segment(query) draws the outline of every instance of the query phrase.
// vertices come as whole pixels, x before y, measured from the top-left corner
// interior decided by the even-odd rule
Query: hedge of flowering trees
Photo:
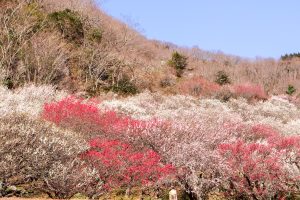
[[[286,134],[274,126],[262,124],[257,120],[250,123],[246,121],[247,117],[253,120],[256,112],[253,105],[266,117],[275,114],[262,103],[254,105],[247,104],[237,100],[226,103],[213,100],[201,100],[201,104],[191,97],[157,97],[152,100],[137,99],[145,109],[150,108],[145,114],[152,112],[156,113],[155,117],[140,117],[135,113],[126,116],[122,106],[118,106],[119,110],[108,107],[106,102],[82,99],[73,96],[64,98],[53,98],[53,102],[48,101],[40,97],[28,98],[28,104],[35,102],[34,98],[43,99],[44,105],[39,115],[25,115],[21,106],[17,108],[23,112],[6,112],[0,119],[0,181],[3,186],[0,190],[1,197],[13,194],[7,190],[10,186],[21,185],[26,185],[26,191],[38,190],[46,193],[52,198],[70,198],[79,192],[93,199],[112,190],[125,189],[128,195],[133,188],[150,188],[162,183],[166,183],[180,187],[189,194],[190,199],[206,199],[213,193],[217,193],[225,198],[234,199],[279,199],[296,198],[300,191],[300,137],[298,133],[292,134]],[[297,122],[299,110],[286,102],[274,99],[264,103],[274,105],[283,114],[277,116],[284,121],[290,119]],[[130,114],[130,106],[136,105],[135,110],[138,104],[124,104]],[[16,190],[14,195],[23,195]],[[18,101],[14,101],[14,105],[18,107]],[[233,113],[234,109],[243,111]],[[15,94],[10,94],[13,100]]]

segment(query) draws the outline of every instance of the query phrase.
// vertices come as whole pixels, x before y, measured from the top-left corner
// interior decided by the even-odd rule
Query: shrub
[[[246,84],[239,84],[241,85],[237,85],[233,86],[234,92],[237,95],[247,99],[250,100],[258,99],[259,100],[268,98],[267,97],[267,95],[262,87],[258,85]]]
[[[230,88],[230,86],[222,86],[219,91],[217,91],[214,97],[217,99],[218,99],[223,102],[228,102],[233,96],[234,98],[234,95]]]
[[[207,80],[202,77],[194,77],[186,80],[184,80],[179,84],[179,88],[180,92],[184,94],[188,94],[194,96],[210,96],[214,94],[218,91],[220,90],[220,86],[213,82],[211,82]]]
[[[10,77],[6,77],[3,81],[3,85],[7,87],[9,89],[13,89],[14,85],[14,84],[11,78]]]
[[[133,95],[138,93],[138,90],[134,83],[132,82],[127,78],[124,78],[120,80],[115,84],[114,85],[113,84],[111,88],[113,92],[115,92],[128,95],[128,94],[132,94]]]
[[[187,67],[187,57],[185,57],[185,56],[181,54],[176,51],[177,52],[173,52],[172,57],[168,62],[168,65],[171,67],[175,68],[177,73],[177,76],[180,77],[181,77],[182,74],[184,69]]]
[[[58,30],[62,33],[64,37],[70,41],[73,41],[79,44],[81,44],[83,40],[84,36],[84,32],[83,25],[81,18],[77,12],[72,11],[69,9],[64,9],[66,10],[54,12],[49,14],[49,18],[54,24]]]
[[[33,33],[37,33],[38,31],[42,30],[43,26],[44,24],[45,26],[45,20],[46,16],[43,10],[41,5],[37,2],[35,1],[31,1],[33,2],[28,2],[26,6],[24,8],[25,11],[28,16],[34,18],[35,20],[35,24],[32,30]]]
[[[97,28],[95,28],[91,30],[89,34],[89,38],[92,42],[93,41],[100,43],[102,39],[103,34],[101,30]]]
[[[287,93],[285,94],[292,95],[296,92],[296,88],[292,85],[288,85],[288,87],[286,92]]]
[[[175,85],[175,80],[174,80],[170,77],[164,77],[164,78],[160,80],[160,86],[163,88],[169,87]]]
[[[214,81],[220,85],[230,84],[231,82],[228,75],[223,71],[219,71],[216,75],[216,80]]]

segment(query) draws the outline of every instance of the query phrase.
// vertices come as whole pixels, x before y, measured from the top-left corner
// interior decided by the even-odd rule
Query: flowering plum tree
[[[152,150],[137,151],[129,144],[116,140],[105,140],[97,138],[90,141],[90,149],[86,153],[82,154],[82,158],[90,163],[98,172],[100,181],[103,181],[104,187],[108,190],[115,188],[124,187],[129,189],[133,186],[150,185],[167,176],[175,172],[175,170],[172,165],[168,164],[166,165],[162,164],[160,156]]]
[[[224,181],[222,186],[228,193],[226,194],[238,197],[246,197],[254,199],[277,199],[284,198],[294,193],[299,192],[300,180],[300,136],[294,136],[284,137],[267,127],[259,125],[252,128],[253,134],[257,136],[257,139],[253,141],[242,140],[240,139],[236,142],[220,144],[219,148],[220,154],[225,158],[224,163],[227,169],[223,175]]]
[[[262,87],[258,85],[246,84],[241,84],[233,86],[234,93],[239,96],[243,97],[247,99],[253,100],[254,99],[267,99],[267,95]]]
[[[57,102],[45,104],[43,112],[43,118],[49,121],[51,121],[58,125],[69,128],[78,132],[83,132],[87,135],[102,134],[117,134],[124,133],[128,128],[128,127],[137,125],[140,122],[131,118],[127,116],[122,116],[113,111],[100,110],[95,102],[89,101],[85,101],[81,99],[74,97],[68,97]]]

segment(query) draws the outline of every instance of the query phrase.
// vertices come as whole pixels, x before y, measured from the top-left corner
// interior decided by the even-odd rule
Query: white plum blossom
[[[57,101],[68,95],[64,92],[55,90],[53,86],[40,86],[28,85],[24,87],[13,91],[0,86],[0,117],[3,117],[17,114],[21,116],[21,114],[37,118],[42,110],[44,104],[48,102]]]

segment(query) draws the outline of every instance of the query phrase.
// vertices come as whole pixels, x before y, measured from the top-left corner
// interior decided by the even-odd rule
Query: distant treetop
[[[300,58],[300,52],[296,53],[294,53],[286,54],[281,56],[281,60],[286,60],[294,58]]]

